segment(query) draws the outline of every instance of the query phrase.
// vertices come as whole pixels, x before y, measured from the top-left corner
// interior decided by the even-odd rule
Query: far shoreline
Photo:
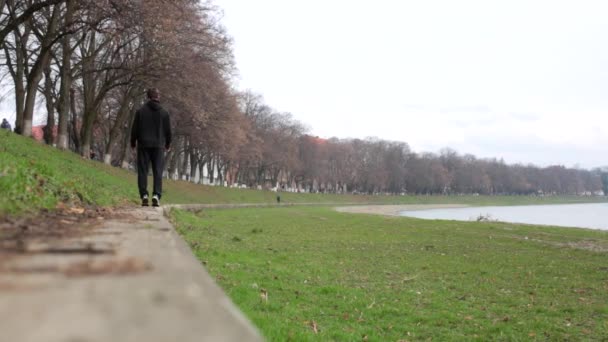
[[[345,206],[335,207],[334,209],[339,212],[361,214],[371,214],[389,216],[401,216],[400,213],[406,211],[430,210],[435,209],[447,209],[471,207],[471,205],[457,204],[417,204],[415,205],[372,205],[350,206]]]

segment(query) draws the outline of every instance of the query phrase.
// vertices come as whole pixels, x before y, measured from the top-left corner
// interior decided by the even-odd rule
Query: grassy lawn
[[[360,341],[438,340],[443,341],[608,340],[608,232],[579,229],[554,228],[487,222],[430,221],[414,219],[337,213],[326,207],[292,207],[284,208],[222,210],[207,210],[196,213],[173,211],[173,219],[195,253],[233,300],[271,341],[295,340]],[[267,292],[267,302],[260,297],[263,291]]]

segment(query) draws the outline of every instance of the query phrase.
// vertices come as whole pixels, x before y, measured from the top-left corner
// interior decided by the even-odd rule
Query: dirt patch
[[[390,216],[400,216],[400,213],[404,211],[425,210],[451,208],[460,208],[467,207],[467,205],[453,204],[430,204],[428,205],[365,205],[357,206],[337,207],[334,209],[340,212],[383,215]]]
[[[111,208],[103,208],[63,207],[59,206],[56,210],[50,211],[46,210],[37,215],[17,218],[9,217],[0,218],[0,273],[4,269],[3,265],[17,257],[38,254],[103,254],[114,253],[111,246],[79,242],[78,239],[96,233],[96,229],[107,219],[114,219],[125,216],[126,212]]]
[[[5,273],[13,275],[48,274],[53,274],[58,273],[70,277],[100,276],[101,275],[120,275],[135,274],[151,270],[153,266],[141,259],[133,257],[113,257],[115,258],[92,259],[77,261],[66,264],[25,265],[21,265],[9,267],[3,270]]]
[[[120,230],[109,228],[106,220],[125,222],[138,222],[131,213],[132,209],[71,207],[42,212],[38,215],[20,218],[0,218],[0,291],[21,291],[45,289],[48,279],[106,276],[121,276],[138,274],[152,270],[151,264],[139,258],[117,254],[120,240],[110,236],[122,234]]]
[[[532,238],[525,237],[525,236],[512,235],[508,237],[515,239],[529,241],[562,248],[567,248],[580,249],[594,252],[598,252],[603,253],[608,252],[608,245],[606,242],[602,242],[595,240],[584,240],[565,242],[552,241],[548,240]]]
[[[558,246],[578,249],[582,249],[595,252],[608,252],[608,245],[605,243],[599,243],[598,241],[590,240],[581,240],[581,241],[562,243],[555,244]]]
[[[120,275],[135,274],[148,271],[152,269],[151,265],[138,258],[131,257],[127,258],[120,258],[105,260],[91,260],[73,264],[62,270],[62,273],[70,277],[76,277],[100,275]]]

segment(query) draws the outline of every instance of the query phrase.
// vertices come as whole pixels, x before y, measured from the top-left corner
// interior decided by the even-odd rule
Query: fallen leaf
[[[268,294],[267,290],[262,288],[261,290],[260,288],[260,296],[263,302],[264,301],[266,304],[268,301]]]
[[[318,334],[318,326],[316,322],[316,321],[312,320],[310,324],[312,329],[315,334]]]
[[[85,209],[80,207],[73,207],[66,210],[66,213],[71,214],[77,214],[79,215],[84,213],[85,211]]]

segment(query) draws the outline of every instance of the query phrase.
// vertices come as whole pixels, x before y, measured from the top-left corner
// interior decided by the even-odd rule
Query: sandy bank
[[[334,209],[340,212],[374,214],[392,216],[399,216],[400,212],[406,211],[423,210],[435,209],[454,208],[460,208],[467,207],[467,205],[455,204],[430,204],[426,205],[371,205],[355,206],[337,207]]]

